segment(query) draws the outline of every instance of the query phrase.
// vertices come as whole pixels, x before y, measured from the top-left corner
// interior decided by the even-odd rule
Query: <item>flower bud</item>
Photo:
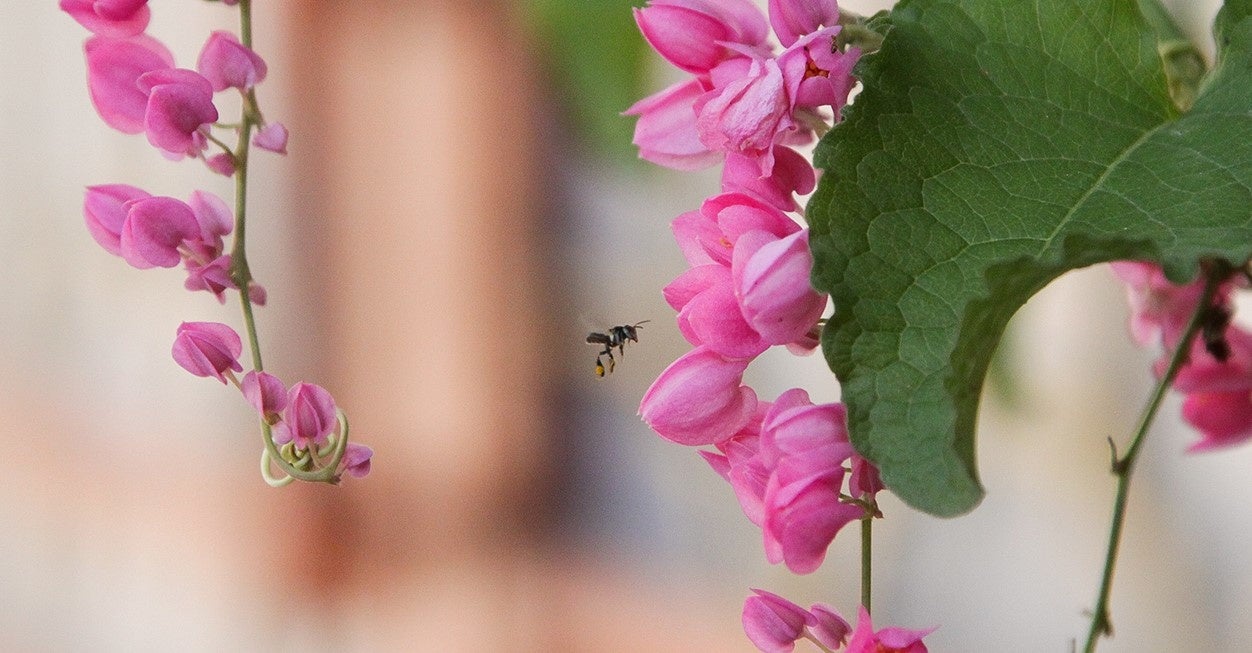
[[[278,421],[280,412],[286,407],[288,400],[288,390],[279,378],[265,372],[252,371],[243,377],[240,388],[245,398],[266,420],[272,424]]]
[[[127,262],[139,269],[155,267],[174,267],[182,258],[177,248],[185,241],[199,238],[200,228],[190,207],[176,198],[164,197],[150,197],[131,201],[120,237],[120,252]]]
[[[145,73],[138,78],[139,88],[148,92],[146,110],[144,117],[144,130],[150,143],[163,151],[176,156],[197,154],[205,148],[206,140],[200,129],[218,120],[219,114],[212,100],[213,89],[209,81],[193,70],[168,68]]]
[[[261,149],[284,155],[288,154],[286,149],[288,138],[288,132],[285,126],[281,123],[274,122],[267,124],[260,128],[253,137],[253,145]]]
[[[373,451],[370,447],[349,442],[340,463],[340,473],[345,473],[356,478],[362,478],[370,474]]]
[[[197,69],[211,84],[214,91],[221,91],[231,87],[246,91],[265,79],[267,68],[264,60],[251,49],[241,44],[235,35],[226,31],[213,31],[200,52],[197,63]]]
[[[820,28],[839,25],[839,11],[836,0],[769,0],[768,10],[770,23],[781,44],[785,47],[791,46],[799,37],[816,31]]]
[[[754,232],[753,236],[740,238],[735,247],[732,269],[736,293],[744,319],[770,345],[780,345],[802,340],[820,318],[827,304],[827,297],[813,289],[810,282],[813,260],[808,245],[808,233],[807,229],[777,240],[762,232]]]
[[[178,328],[172,351],[173,358],[182,367],[196,376],[216,378],[226,384],[225,371],[230,370],[238,372],[243,370],[238,358],[242,352],[242,344],[239,336],[232,328],[224,324],[209,322],[183,322]]]
[[[320,386],[299,381],[288,390],[287,404],[283,412],[283,421],[275,427],[274,437],[275,443],[284,444],[291,442],[298,449],[307,449],[312,443],[321,446],[325,445],[337,422],[336,406],[330,393]]]
[[[696,446],[714,443],[732,436],[743,428],[753,416],[757,402],[755,391],[741,384],[743,374],[748,364],[748,360],[728,360],[702,345],[682,357],[665,369],[644,395],[640,407],[640,416],[661,436],[680,444]]]
[[[808,612],[799,606],[778,595],[763,590],[753,589],[754,594],[745,600],[742,613],[742,622],[745,633],[750,641],[761,651],[768,653],[787,653],[793,650],[795,642],[803,636],[806,624],[811,618]]]
[[[150,22],[150,10],[147,6],[147,0],[60,0],[59,7],[80,24],[96,34],[113,38],[125,38],[141,34]]]

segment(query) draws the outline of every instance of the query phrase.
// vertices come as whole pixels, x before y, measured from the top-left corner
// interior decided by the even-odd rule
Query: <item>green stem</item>
[[[1148,404],[1143,412],[1130,447],[1122,458],[1118,459],[1114,448],[1112,470],[1118,481],[1107,550],[1097,604],[1092,616],[1092,621],[1084,649],[1084,653],[1094,653],[1099,637],[1112,634],[1112,625],[1109,610],[1109,602],[1115,565],[1117,559],[1125,518],[1129,487],[1133,469],[1149,428],[1154,419],[1167,390],[1188,357],[1193,339],[1199,330],[1203,316],[1211,305],[1217,287],[1225,277],[1221,270],[1216,270],[1204,265],[1206,283],[1201,298],[1171,358],[1166,372],[1159,381]]]
[[[263,371],[263,364],[253,309],[249,291],[253,278],[250,271],[246,251],[246,220],[249,148],[252,129],[255,124],[255,97],[250,90],[244,100],[236,148],[233,154],[235,161],[235,213],[234,238],[231,254],[232,261],[230,275],[239,290],[246,332],[255,371]],[[241,43],[251,48],[251,0],[241,0],[239,4],[241,27]],[[266,441],[270,440],[267,432]]]
[[[872,526],[874,515],[872,511],[867,510],[867,515],[861,519],[861,603],[867,613],[871,612],[871,601],[872,593],[871,589],[872,571]]]

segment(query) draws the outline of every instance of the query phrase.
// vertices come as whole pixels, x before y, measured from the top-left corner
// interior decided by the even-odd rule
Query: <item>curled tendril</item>
[[[347,447],[349,436],[349,424],[345,413],[337,407],[336,412],[338,427],[330,436],[330,440],[325,448],[329,450],[329,459],[324,458],[314,445],[305,450],[297,450],[290,443],[279,449],[273,441],[271,425],[262,419],[262,427],[264,443],[261,460],[261,469],[264,480],[272,487],[282,487],[296,480],[337,484],[340,480],[338,469]],[[275,476],[274,467],[282,472],[283,476]]]

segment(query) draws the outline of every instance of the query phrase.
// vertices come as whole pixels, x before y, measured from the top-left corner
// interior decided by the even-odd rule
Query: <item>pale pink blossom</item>
[[[196,376],[217,378],[221,383],[226,383],[225,373],[230,369],[236,372],[243,371],[238,359],[242,351],[241,339],[232,328],[224,324],[209,322],[183,322],[178,328],[172,351],[173,358],[182,367]]]
[[[1162,344],[1166,350],[1175,349],[1191,316],[1195,311],[1203,294],[1204,278],[1199,278],[1185,284],[1174,284],[1167,279],[1159,265],[1150,262],[1136,261],[1119,261],[1111,264],[1112,269],[1127,286],[1128,298],[1131,309],[1130,329],[1134,340],[1141,345]],[[1214,301],[1214,305],[1225,305],[1228,301],[1230,284],[1224,284]]]
[[[337,423],[337,415],[335,403],[330,393],[320,386],[299,381],[289,389],[287,403],[283,411],[283,420],[274,428],[274,441],[280,444],[293,443],[297,449],[306,449],[311,445],[323,446],[328,443],[329,437]]]
[[[927,653],[928,649],[921,640],[932,632],[935,628],[916,630],[890,627],[874,632],[870,614],[861,606],[858,615],[858,622],[848,643],[847,653]]]
[[[84,205],[84,215],[89,234],[106,250],[115,255],[121,256],[121,235],[128,210],[128,203],[135,200],[151,197],[149,193],[136,187],[124,184],[107,184],[88,187],[85,194]]]
[[[146,112],[144,116],[144,130],[151,144],[172,156],[199,155],[207,146],[207,139],[203,131],[218,119],[218,112],[212,101],[213,90],[208,80],[193,70],[169,68],[145,73],[138,78],[139,89],[148,94]]]
[[[129,264],[140,269],[155,267],[173,267],[181,261],[180,247],[186,241],[200,238],[200,227],[192,210],[188,205],[174,198],[157,196],[128,201],[128,210],[119,241],[120,253]]]
[[[768,9],[770,23],[776,36],[784,47],[790,46],[802,36],[815,32],[820,28],[838,25],[839,19],[839,10],[836,0],[769,0]]]
[[[624,115],[639,116],[634,132],[633,143],[638,146],[640,158],[675,170],[692,171],[709,167],[722,159],[722,153],[710,149],[702,143],[697,129],[694,102],[707,91],[699,80],[691,79],[671,86],[636,103],[625,111]]]
[[[90,38],[84,44],[88,76],[88,88],[93,105],[103,120],[110,126],[124,133],[136,134],[144,131],[148,102],[148,92],[138,86],[138,79],[149,72],[173,68],[174,57],[162,43],[146,35],[139,35],[125,40],[98,36]]]
[[[283,155],[287,154],[288,131],[282,123],[274,122],[265,125],[259,129],[253,137],[252,143],[258,148]]]
[[[669,365],[650,387],[642,398],[639,411],[644,421],[661,436],[677,443],[692,446],[706,445],[731,437],[747,424],[755,412],[757,401],[756,392],[742,384],[742,376],[748,362],[744,360],[729,360],[704,347],[698,347]]]
[[[197,62],[197,69],[201,75],[209,81],[214,91],[221,91],[231,87],[245,91],[264,80],[267,70],[266,62],[251,49],[243,45],[233,33],[216,29],[210,35],[199,55]]]
[[[59,7],[80,24],[95,34],[115,38],[124,38],[141,34],[150,22],[150,10],[147,6],[147,0],[60,0]]]
[[[708,92],[696,102],[697,120],[696,124],[701,143],[710,150],[728,153],[740,153],[757,159],[762,175],[770,175],[773,165],[773,147],[787,138],[789,132],[797,130],[797,126],[791,115],[791,104],[787,96],[783,74],[776,59],[767,58],[753,60],[747,74]]]
[[[810,636],[819,643],[829,649],[838,649],[846,643],[852,627],[842,616],[829,605],[818,603],[810,606],[809,613],[812,618],[809,627]]]

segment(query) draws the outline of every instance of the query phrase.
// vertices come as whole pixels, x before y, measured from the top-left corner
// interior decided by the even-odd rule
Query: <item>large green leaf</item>
[[[905,501],[935,515],[953,515],[971,510],[982,497],[975,460],[974,419],[988,362],[1009,318],[1029,297],[1067,270],[1116,259],[1156,259],[1178,282],[1193,277],[1203,256],[1244,262],[1252,249],[1252,0],[1230,0],[1218,18],[1219,60],[1185,115],[1171,99],[1158,16],[1145,17],[1135,0],[903,0],[883,22],[888,31],[881,49],[858,67],[865,88],[842,122],[822,140],[816,159],[825,174],[809,208],[815,259],[814,284],[832,294],[836,310],[822,342],[827,357],[843,386],[853,442],[880,467],[885,483]]]

